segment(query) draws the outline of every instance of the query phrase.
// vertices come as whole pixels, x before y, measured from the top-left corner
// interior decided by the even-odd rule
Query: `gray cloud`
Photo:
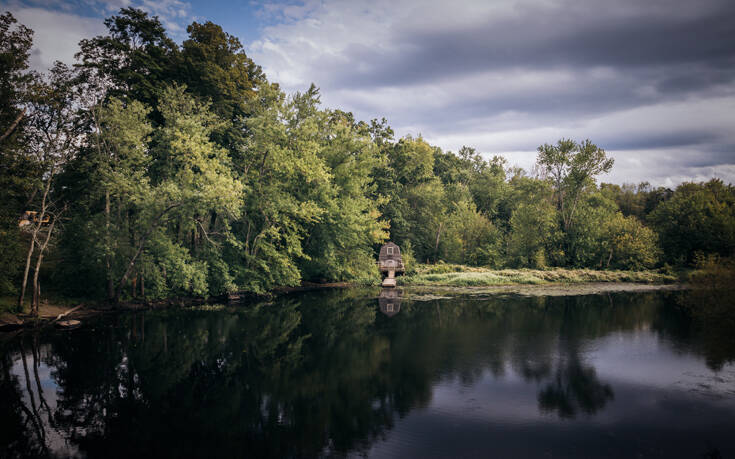
[[[731,32],[735,19],[735,7],[732,2],[710,1],[697,1],[697,11],[683,17],[672,15],[670,11],[682,7],[686,2],[663,2],[667,8],[650,8],[649,2],[616,2],[616,8],[611,11],[598,2],[564,2],[551,8],[527,4],[510,18],[489,16],[476,24],[446,23],[439,27],[424,27],[420,24],[407,27],[393,25],[386,40],[391,44],[383,48],[356,43],[347,44],[341,56],[324,55],[314,64],[322,69],[322,82],[335,87],[363,87],[410,85],[420,82],[441,80],[468,73],[509,68],[580,68],[602,66],[637,69],[683,64],[693,65],[700,70],[719,68],[719,79],[733,80],[732,65],[735,60],[735,35]],[[701,78],[689,78],[689,84],[709,81]],[[347,56],[354,65],[345,67],[342,56]],[[340,72],[332,71],[339,66]]]
[[[250,51],[269,75],[290,90],[302,89],[312,81],[321,86],[326,104],[353,111],[361,118],[386,116],[400,134],[419,134],[446,149],[456,150],[465,143],[489,154],[503,153],[512,161],[529,168],[536,145],[563,137],[590,138],[620,159],[609,179],[622,182],[634,177],[649,177],[655,184],[713,175],[735,180],[735,97],[735,3],[729,0],[674,0],[622,1],[586,0],[518,1],[394,2],[379,0],[369,3],[324,1],[306,8],[287,22],[267,29],[261,40],[251,44]]]

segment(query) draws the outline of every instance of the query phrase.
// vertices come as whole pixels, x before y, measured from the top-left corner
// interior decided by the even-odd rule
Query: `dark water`
[[[116,457],[310,457],[319,456],[428,457],[735,457],[735,371],[732,333],[706,330],[678,307],[680,293],[648,293],[536,298],[504,297],[411,301],[389,298],[376,299],[379,291],[347,290],[293,295],[239,309],[164,311],[110,315],[86,321],[83,329],[26,334],[3,343],[0,382],[0,457],[63,456]]]

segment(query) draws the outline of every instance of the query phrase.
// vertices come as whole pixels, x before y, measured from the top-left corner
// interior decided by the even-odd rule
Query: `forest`
[[[735,250],[735,187],[718,179],[700,183],[682,183],[673,190],[644,183],[619,185],[599,182],[600,176],[614,168],[613,159],[591,140],[552,139],[538,147],[537,163],[531,171],[512,166],[501,155],[487,159],[472,147],[446,152],[415,135],[397,138],[386,119],[357,120],[351,112],[322,107],[316,85],[302,93],[286,94],[247,56],[240,41],[212,22],[190,24],[187,39],[178,45],[156,17],[130,7],[105,20],[107,34],[80,41],[75,65],[57,63],[44,74],[28,69],[34,34],[7,12],[0,17],[0,242],[3,251],[0,296],[14,298],[20,310],[28,304],[36,311],[43,292],[118,302],[134,297],[152,299],[180,296],[210,296],[232,291],[264,293],[276,287],[299,285],[302,281],[371,283],[380,277],[375,265],[377,249],[388,239],[399,244],[406,260],[424,263],[451,263],[499,268],[681,269],[706,260],[730,258]]]

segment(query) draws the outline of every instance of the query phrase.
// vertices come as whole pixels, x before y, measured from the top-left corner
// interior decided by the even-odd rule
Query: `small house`
[[[388,273],[392,271],[394,274],[398,272],[405,272],[399,246],[392,242],[388,242],[380,248],[378,266],[379,264],[379,270],[384,273]]]
[[[380,272],[386,274],[386,276],[383,280],[382,285],[384,287],[396,287],[396,281],[395,277],[396,273],[401,273],[405,271],[401,256],[400,249],[394,242],[388,242],[381,247],[379,255],[378,265]]]

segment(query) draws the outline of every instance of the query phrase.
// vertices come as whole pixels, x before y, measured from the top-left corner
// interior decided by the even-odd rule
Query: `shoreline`
[[[690,288],[686,283],[645,283],[625,281],[569,282],[565,280],[538,284],[508,283],[489,285],[470,285],[466,286],[436,283],[432,284],[399,284],[396,290],[401,292],[405,301],[426,301],[459,297],[469,297],[478,298],[502,295],[516,295],[536,297],[551,296],[576,296],[623,292],[674,291]],[[238,301],[227,301],[226,296],[207,298],[177,298],[139,303],[129,302],[112,305],[103,303],[91,304],[81,304],[73,308],[64,308],[51,304],[41,305],[38,318],[25,313],[17,314],[6,312],[0,313],[0,334],[5,335],[19,332],[25,329],[50,327],[62,318],[59,314],[63,315],[64,320],[78,320],[108,313],[191,307],[225,302],[236,306]],[[380,285],[368,286],[345,282],[320,284],[306,282],[300,286],[274,288],[270,295],[278,295],[320,290],[355,288],[378,289]],[[239,297],[253,299],[262,295],[240,294]]]

